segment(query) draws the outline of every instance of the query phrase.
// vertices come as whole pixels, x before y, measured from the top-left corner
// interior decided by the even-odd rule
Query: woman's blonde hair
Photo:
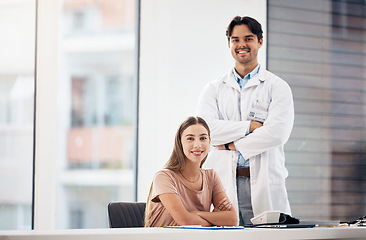
[[[190,126],[199,124],[203,126],[207,131],[210,138],[210,130],[206,122],[200,117],[195,117],[191,116],[186,119],[180,126],[177,131],[175,137],[175,141],[172,153],[169,159],[165,165],[164,164],[164,169],[168,169],[174,171],[179,171],[184,167],[186,158],[183,148],[181,138],[182,140],[182,133]],[[151,224],[151,207],[150,209],[151,204],[152,184],[151,184],[145,210],[145,227],[149,227]],[[207,154],[201,162],[200,167],[201,168],[207,158]]]

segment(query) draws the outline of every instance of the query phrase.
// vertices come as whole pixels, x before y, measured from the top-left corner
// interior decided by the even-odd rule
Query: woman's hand
[[[170,221],[170,224],[167,226],[178,226],[178,225],[175,221],[174,219],[171,223]]]
[[[228,211],[230,210],[232,206],[232,202],[226,197],[224,197],[224,198],[220,200],[217,207],[215,207],[213,211],[215,212],[218,211]]]
[[[236,226],[238,223],[238,219],[236,211],[229,198],[226,194],[225,192],[220,192],[215,196],[213,200],[214,210],[211,212],[199,212],[198,215],[207,221],[216,226]]]

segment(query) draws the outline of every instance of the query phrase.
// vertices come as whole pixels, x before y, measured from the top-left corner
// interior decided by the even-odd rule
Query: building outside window
[[[0,230],[16,230],[31,229],[32,223],[32,194],[33,164],[34,100],[35,46],[36,0],[20,0],[18,1],[0,1],[0,27],[1,31],[0,44],[0,51],[1,55],[0,62],[0,193]]]
[[[61,75],[59,79],[60,109],[59,115],[61,116],[59,135],[60,143],[58,159],[59,163],[58,189],[57,228],[95,228],[108,227],[107,204],[112,201],[135,201],[135,195],[136,129],[135,121],[137,112],[136,101],[137,97],[136,50],[136,29],[135,0],[63,0],[62,5],[62,12],[60,40],[60,71]]]

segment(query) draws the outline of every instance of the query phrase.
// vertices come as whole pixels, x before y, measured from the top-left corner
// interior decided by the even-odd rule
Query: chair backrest
[[[140,227],[144,227],[144,218],[146,203],[142,202],[112,202],[108,204],[109,228],[123,228]]]

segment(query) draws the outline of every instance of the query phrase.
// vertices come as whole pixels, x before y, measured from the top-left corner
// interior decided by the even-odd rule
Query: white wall
[[[175,133],[180,123],[187,117],[195,114],[195,108],[200,92],[206,83],[225,73],[233,66],[234,62],[230,54],[225,34],[226,28],[233,17],[237,15],[254,17],[261,23],[264,31],[264,41],[266,41],[266,0],[260,0],[141,0],[140,61],[139,123],[138,180],[138,201],[146,201],[153,174],[163,166],[170,156],[173,145]],[[266,60],[266,43],[259,52],[259,61],[265,68]]]

